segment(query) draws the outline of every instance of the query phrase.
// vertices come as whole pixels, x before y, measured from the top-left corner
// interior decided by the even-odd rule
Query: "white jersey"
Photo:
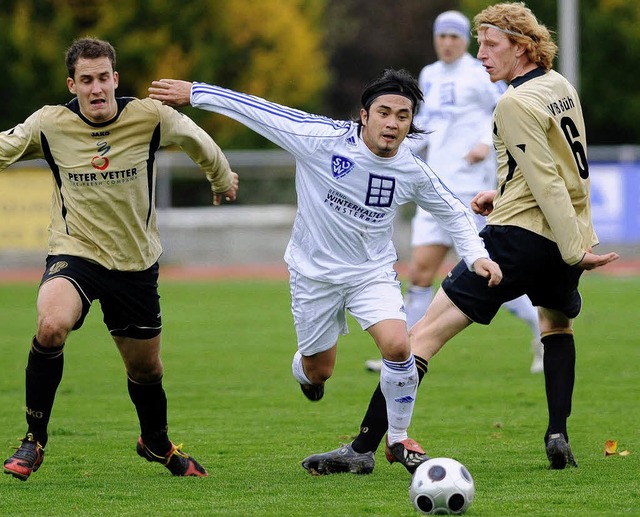
[[[293,109],[253,96],[202,83],[194,83],[191,92],[191,106],[223,114],[240,122],[291,153],[296,158],[296,186],[298,206],[291,237],[285,253],[285,259],[290,268],[311,279],[335,283],[363,282],[369,274],[379,272],[381,268],[392,268],[398,257],[392,241],[394,218],[400,205],[413,201],[436,216],[443,226],[450,230],[460,256],[470,265],[479,258],[489,258],[482,241],[478,236],[471,214],[458,199],[449,192],[421,159],[412,154],[409,148],[403,143],[395,157],[383,158],[372,153],[360,138],[358,124],[351,121],[339,121]]]
[[[462,57],[449,64],[439,61],[424,67],[419,76],[419,84],[424,96],[424,101],[420,105],[415,124],[428,132],[422,139],[422,147],[427,146],[427,162],[450,189],[457,194],[475,194],[480,191],[495,188],[496,180],[496,165],[491,133],[492,125],[492,112],[499,98],[506,88],[504,83],[492,83],[481,62],[465,52]],[[464,158],[477,143],[484,143],[492,149],[490,155],[484,160],[475,164],[469,164]]]

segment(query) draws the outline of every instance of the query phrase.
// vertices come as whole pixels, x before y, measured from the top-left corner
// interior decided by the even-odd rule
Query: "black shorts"
[[[533,305],[560,311],[567,317],[573,319],[579,314],[581,307],[581,297],[578,291],[579,280],[583,270],[577,267],[570,266],[563,261],[558,248],[554,242],[530,231],[514,226],[498,226],[488,225],[479,234],[485,241],[485,246],[492,259],[499,264],[503,274],[502,282],[497,286],[489,288],[486,279],[469,270],[464,262],[458,263],[442,282],[442,288],[453,303],[472,321],[483,324],[489,324],[502,304],[524,294],[528,295]]]
[[[93,301],[97,298],[100,302],[104,321],[111,335],[141,339],[150,339],[160,334],[162,324],[158,288],[159,265],[156,263],[145,271],[128,272],[109,270],[100,265],[82,258],[68,255],[47,256],[46,269],[41,281],[40,286],[53,278],[62,277],[68,279],[74,286],[82,300],[83,307],[81,316],[74,326],[74,331],[81,327]]]

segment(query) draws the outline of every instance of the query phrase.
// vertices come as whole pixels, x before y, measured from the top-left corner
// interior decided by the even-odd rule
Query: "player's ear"
[[[368,115],[367,111],[365,108],[361,108],[360,111],[360,119],[363,126],[365,126],[367,121]]]
[[[119,82],[119,75],[117,71],[115,71],[113,72],[114,82],[114,89],[117,89]]]
[[[67,85],[68,89],[72,94],[76,95],[75,83],[73,79],[73,78],[68,77],[67,80]]]

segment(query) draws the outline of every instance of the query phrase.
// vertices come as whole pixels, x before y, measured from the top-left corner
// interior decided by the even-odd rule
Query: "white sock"
[[[528,296],[523,295],[515,299],[505,303],[504,307],[517,317],[528,324],[535,340],[540,340],[540,332],[537,308],[533,306]]]
[[[433,298],[433,290],[431,286],[425,287],[411,285],[408,290],[405,297],[405,308],[407,316],[407,328],[411,328],[417,321],[423,317]]]
[[[388,442],[392,444],[408,439],[408,429],[413,412],[418,384],[418,374],[413,354],[409,359],[403,362],[395,362],[384,359],[380,377],[380,386],[386,401],[388,420]]]
[[[292,371],[293,375],[300,384],[306,384],[308,385],[312,384],[306,375],[303,368],[302,361],[302,356],[299,351],[296,351],[293,358],[292,365]]]

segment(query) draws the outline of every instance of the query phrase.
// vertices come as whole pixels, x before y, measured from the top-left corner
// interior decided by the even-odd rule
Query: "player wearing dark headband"
[[[468,209],[443,186],[436,175],[403,143],[406,137],[419,132],[413,123],[413,116],[422,97],[416,80],[405,71],[386,70],[383,74],[364,87],[359,121],[338,121],[279,105],[257,97],[206,84],[171,80],[156,81],[150,89],[151,97],[178,106],[187,104],[226,115],[244,124],[291,153],[296,159],[297,216],[285,256],[289,268],[292,308],[298,343],[292,366],[293,375],[308,398],[317,401],[323,397],[325,383],[333,373],[339,335],[348,333],[346,311],[373,337],[384,359],[380,377],[382,408],[388,418],[383,431],[387,436],[386,457],[391,462],[400,462],[411,472],[427,458],[419,444],[407,436],[419,377],[424,365],[411,353],[401,290],[394,267],[397,256],[392,240],[394,219],[402,203],[415,202],[432,213],[450,232],[465,262],[483,282],[493,285],[501,280],[500,270],[488,257]],[[324,474],[339,472],[369,473],[374,469],[374,451],[355,451],[350,444],[333,451],[330,461],[303,462],[303,467],[313,473]]]

